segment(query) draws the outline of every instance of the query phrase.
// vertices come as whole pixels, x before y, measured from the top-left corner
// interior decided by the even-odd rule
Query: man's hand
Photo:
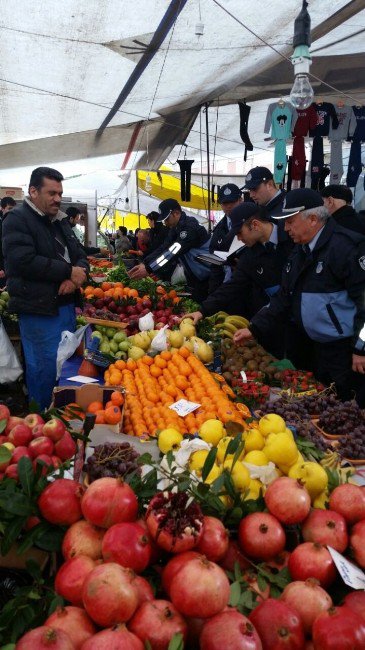
[[[233,337],[233,342],[236,344],[247,341],[254,338],[251,332],[248,328],[244,328],[236,331]]]
[[[192,319],[195,326],[203,317],[203,314],[199,311],[195,311],[197,312],[188,313],[183,315],[181,319],[182,320],[186,318]]]
[[[73,266],[71,275],[70,279],[73,284],[78,288],[82,286],[82,285],[86,280],[86,272],[84,268],[76,266]]]
[[[130,278],[135,279],[141,279],[147,276],[148,272],[144,264],[139,264],[131,269],[128,274]]]
[[[352,358],[352,370],[361,374],[365,374],[365,356],[361,356],[353,353]]]
[[[70,294],[75,292],[76,288],[75,284],[70,280],[64,280],[61,284],[59,288],[58,293],[59,295],[63,295]]]
[[[4,278],[5,276],[5,272],[4,270],[0,270],[0,278]]]

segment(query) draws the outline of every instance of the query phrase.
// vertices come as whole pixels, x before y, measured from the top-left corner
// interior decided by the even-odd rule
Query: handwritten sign
[[[365,576],[364,572],[347,559],[341,554],[330,546],[327,546],[333,560],[344,582],[350,587],[354,589],[360,589],[365,590]]]
[[[247,382],[248,381],[247,376],[244,370],[243,369],[240,373],[240,374],[242,378],[243,382]]]
[[[169,406],[170,409],[175,411],[180,417],[184,417],[195,410],[200,407],[200,404],[189,401],[184,399],[181,399]]]

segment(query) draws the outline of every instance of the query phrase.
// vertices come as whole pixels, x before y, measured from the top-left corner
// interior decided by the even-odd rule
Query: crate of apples
[[[40,461],[44,467],[44,473],[48,473],[48,468],[58,468],[64,461],[72,459],[76,452],[76,445],[71,435],[61,419],[53,417],[46,422],[39,414],[32,413],[23,418],[12,416],[8,408],[0,403],[0,459],[0,479],[7,477],[18,479],[17,466],[18,461],[24,456],[31,459],[35,468]]]

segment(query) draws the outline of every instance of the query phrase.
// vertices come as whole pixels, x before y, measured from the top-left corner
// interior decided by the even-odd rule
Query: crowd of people
[[[132,233],[120,226],[113,243],[116,256],[134,250],[137,262],[129,272],[130,278],[137,279],[150,275],[189,288],[200,309],[188,315],[196,321],[221,310],[246,316],[250,320],[249,327],[236,332],[234,340],[238,345],[254,337],[270,352],[279,358],[289,358],[296,367],[313,371],[319,380],[328,385],[334,383],[341,398],[347,399],[355,394],[360,405],[365,406],[365,215],[354,210],[351,190],[343,185],[328,185],[320,192],[305,188],[291,190],[287,194],[275,185],[272,172],[264,167],[255,167],[247,174],[244,188],[228,183],[219,188],[218,199],[224,215],[211,234],[195,217],[188,216],[177,201],[171,198],[160,202],[159,211],[147,214],[149,229]],[[56,379],[57,350],[62,330],[75,328],[75,307],[81,302],[80,289],[89,272],[87,256],[102,251],[81,244],[74,231],[80,217],[77,208],[71,207],[64,213],[60,211],[63,176],[56,170],[42,166],[33,171],[29,185],[29,194],[20,206],[8,197],[1,200],[2,256],[0,260],[0,283],[7,286],[10,296],[10,309],[18,313],[29,397],[36,400],[42,408],[49,406]]]

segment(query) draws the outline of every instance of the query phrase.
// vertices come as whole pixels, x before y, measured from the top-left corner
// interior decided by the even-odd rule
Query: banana
[[[227,322],[227,320],[225,320],[222,326],[222,329],[232,332],[233,335],[237,330],[239,328],[231,323]]]
[[[239,329],[248,327],[249,322],[246,318],[239,316],[229,316],[229,317],[225,319],[225,323],[229,323],[233,325]]]
[[[222,338],[226,338],[233,339],[234,331],[233,333],[230,331],[223,329],[219,331]]]
[[[327,450],[324,457],[321,461],[320,464],[324,467],[326,467],[330,469],[333,468],[337,467],[339,464],[339,457],[338,453],[333,450]]]

